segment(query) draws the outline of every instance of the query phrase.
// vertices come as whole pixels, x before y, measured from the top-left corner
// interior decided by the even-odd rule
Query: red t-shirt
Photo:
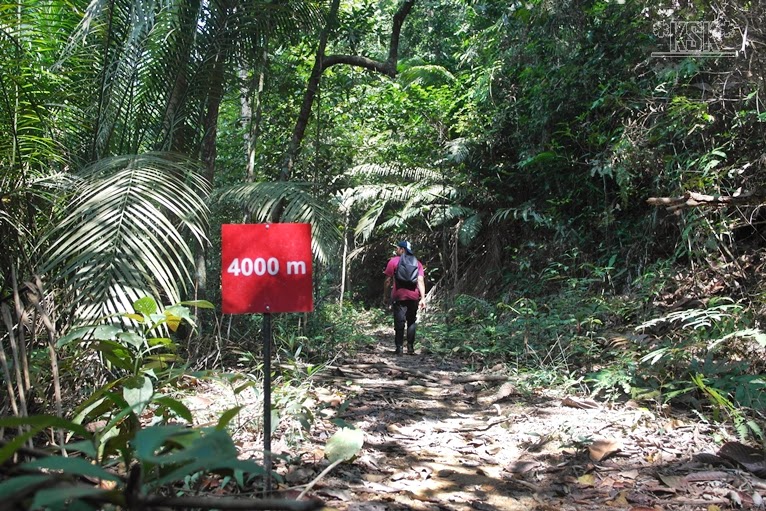
[[[419,290],[417,287],[412,290],[403,288],[401,289],[397,288],[396,281],[393,277],[399,262],[400,256],[395,256],[389,260],[384,272],[386,276],[391,277],[393,282],[391,297],[391,301],[410,300],[417,300],[421,299]],[[422,264],[418,260],[418,275],[421,277],[425,276]]]

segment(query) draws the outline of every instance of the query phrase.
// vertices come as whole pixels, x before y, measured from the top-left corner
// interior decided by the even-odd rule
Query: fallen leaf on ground
[[[763,451],[748,446],[738,442],[727,442],[721,448],[717,454],[721,457],[736,462],[750,472],[759,477],[766,478],[766,456]]]
[[[600,439],[593,442],[588,448],[591,461],[598,462],[615,453],[622,449],[622,441],[615,439]]]
[[[526,473],[540,466],[539,462],[533,461],[525,461],[517,460],[508,465],[506,470],[511,473],[517,474],[521,474]]]
[[[676,475],[657,474],[659,478],[667,487],[674,489],[678,489],[683,487],[686,482],[685,477]]]
[[[608,506],[613,507],[619,507],[621,508],[629,505],[626,496],[626,492],[620,492],[614,499],[606,502]]]
[[[568,396],[562,400],[562,405],[575,408],[586,409],[597,409],[601,406],[596,402],[589,399],[582,399]]]

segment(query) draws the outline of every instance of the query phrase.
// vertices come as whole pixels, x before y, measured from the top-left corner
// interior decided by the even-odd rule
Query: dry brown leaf
[[[615,439],[600,439],[593,442],[588,448],[591,461],[598,462],[615,453],[622,449],[622,441]]]
[[[662,484],[658,481],[647,481],[641,486],[645,491],[653,493],[667,493],[674,494],[678,491],[676,489]]]
[[[659,479],[667,486],[674,489],[679,489],[683,487],[686,483],[685,477],[676,475],[658,474]]]
[[[638,476],[639,475],[639,471],[635,469],[631,469],[633,470],[620,471],[619,476],[625,479],[635,480]]]
[[[618,507],[623,508],[629,505],[626,496],[626,492],[622,491],[612,500],[606,502],[607,505],[611,507]]]
[[[601,406],[596,402],[592,400],[588,399],[582,399],[569,396],[563,399],[561,405],[565,406],[582,409],[597,409]]]
[[[592,474],[583,474],[583,475],[577,478],[577,482],[581,485],[584,486],[594,486],[596,479],[594,475]]]
[[[502,400],[507,397],[519,393],[515,385],[509,382],[502,385],[495,393],[489,396],[479,398],[478,401],[480,404],[487,405],[493,404]]]
[[[324,394],[317,394],[317,401],[323,403],[330,404],[330,406],[339,406],[343,401],[342,397],[332,394],[328,395]]]
[[[390,478],[392,481],[396,481],[404,479],[408,479],[410,474],[409,471],[403,471],[399,470],[394,473]]]
[[[759,477],[766,477],[766,457],[762,450],[753,448],[744,444],[737,442],[726,442],[718,452],[718,456],[738,463],[748,471]]]
[[[411,437],[412,435],[411,433],[402,428],[395,424],[389,424],[386,428],[387,431],[392,434],[407,437]]]
[[[302,467],[291,467],[290,471],[286,474],[285,479],[288,483],[295,485],[296,484],[301,484],[305,483],[309,481],[313,478],[315,474],[313,470]]]
[[[521,474],[526,473],[540,466],[539,462],[533,461],[525,461],[517,460],[509,464],[506,470],[511,473],[517,474]]]

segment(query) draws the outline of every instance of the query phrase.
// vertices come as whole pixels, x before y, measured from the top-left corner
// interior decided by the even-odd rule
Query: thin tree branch
[[[314,65],[304,95],[303,101],[283,163],[279,178],[282,182],[290,180],[295,161],[298,155],[321,79],[324,70],[334,65],[345,64],[359,67],[384,74],[395,78],[398,59],[398,51],[401,29],[416,0],[404,0],[395,14],[393,20],[388,57],[385,62],[378,61],[366,57],[350,55],[324,55],[330,31],[337,21],[337,14],[339,6],[339,0],[333,0],[329,10],[327,24],[321,33]],[[276,221],[280,211],[278,207],[273,215]]]
[[[645,201],[650,205],[664,208],[670,212],[675,213],[679,213],[682,209],[703,206],[710,206],[717,207],[733,205],[756,205],[760,204],[766,200],[766,195],[762,193],[750,192],[732,196],[722,195],[709,195],[688,191],[681,196],[677,197],[651,197]]]

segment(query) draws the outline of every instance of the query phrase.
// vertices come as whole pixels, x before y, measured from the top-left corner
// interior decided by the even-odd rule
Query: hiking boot
[[[407,354],[410,355],[415,355],[415,351],[414,346],[413,344],[408,344],[407,347]]]
[[[400,356],[404,353],[403,352],[402,346],[396,346],[395,351],[395,355]]]

